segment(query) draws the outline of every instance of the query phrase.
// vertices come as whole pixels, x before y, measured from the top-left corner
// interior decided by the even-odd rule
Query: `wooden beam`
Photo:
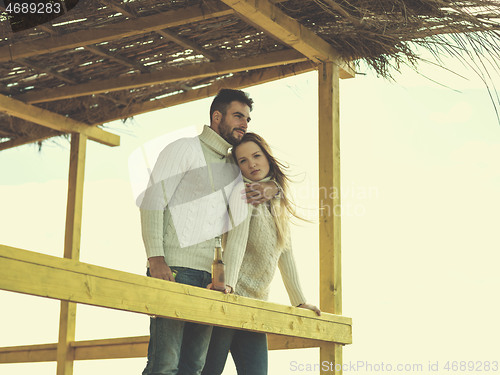
[[[111,146],[118,146],[120,143],[120,137],[96,127],[88,125],[58,114],[23,102],[0,94],[0,110],[12,116],[16,117],[59,131],[67,133],[75,132],[86,135],[88,138],[97,142]]]
[[[319,225],[320,237],[320,307],[322,311],[335,314],[342,314],[341,253],[341,235],[340,153],[339,67],[333,63],[329,62],[319,65],[318,77],[319,85],[319,133],[319,193],[320,221]],[[320,363],[328,362],[334,366],[334,374],[342,374],[342,346],[335,344],[324,344],[320,349]],[[323,371],[323,367],[320,374],[330,374],[333,372]]]
[[[71,84],[75,84],[77,82],[76,81],[62,74],[57,72],[50,68],[41,66],[38,64],[34,64],[30,62],[29,62],[25,59],[18,59],[17,62],[27,67],[36,71],[42,72],[52,76],[64,82]]]
[[[72,344],[75,350],[75,359],[79,360],[98,359],[132,358],[142,358],[147,356],[147,352],[149,340],[149,336],[141,336],[139,337],[134,337],[110,339],[98,340],[92,340],[76,342]]]
[[[338,68],[332,62],[319,65],[319,183],[320,193],[319,197],[320,217],[320,285],[322,285],[320,296],[321,310],[341,315],[342,309],[342,302],[340,249],[341,219],[340,171],[339,88]]]
[[[69,169],[67,206],[64,251],[64,258],[79,261],[80,249],[81,229],[83,198],[84,176],[86,152],[86,145],[87,137],[78,133],[71,133],[71,145]],[[76,315],[76,303],[65,301],[61,301],[60,309],[59,338],[57,346],[57,375],[69,375],[73,374],[74,352],[71,343],[75,341]]]
[[[165,30],[158,30],[157,33],[167,39],[187,49],[191,49],[213,61],[217,60],[217,56],[207,51],[203,48],[195,43],[191,41],[181,37],[169,31]],[[121,13],[126,16],[130,18],[137,18],[137,14],[133,13],[123,5],[119,4],[114,0],[108,0],[107,5],[116,11]]]
[[[109,53],[105,51],[100,47],[85,46],[85,49],[95,54],[106,58],[131,68],[146,72],[150,70],[141,64],[130,60],[126,58],[116,56]],[[43,24],[36,27],[45,31],[55,37],[59,36],[60,34],[50,26],[47,24]],[[16,60],[19,61],[19,59]]]
[[[84,48],[89,51],[97,55],[113,61],[122,65],[126,66],[135,70],[138,70],[145,73],[151,70],[138,62],[136,62],[127,58],[118,56],[113,54],[108,51],[105,51],[103,48],[94,46],[85,46]]]
[[[204,56],[210,60],[213,61],[219,60],[218,56],[210,52],[193,42],[187,39],[173,33],[167,30],[158,30],[157,33],[167,39],[185,48],[190,49]]]
[[[70,343],[74,351],[74,360],[80,360],[113,359],[126,358],[143,358],[147,356],[147,352],[149,336],[140,336],[136,337],[132,337],[79,341]],[[45,362],[56,361],[57,344],[42,344],[40,345],[33,345],[9,347],[0,348],[0,363],[14,363]],[[269,350],[285,350],[301,348],[310,348],[319,347],[320,344],[315,340],[272,334],[268,334],[268,346]]]
[[[163,29],[228,15],[233,14],[233,10],[217,1],[203,1],[204,6],[194,6],[166,12],[136,19],[123,21],[122,23],[108,25],[98,28],[65,34],[31,42],[18,43],[11,45],[0,47],[0,62],[12,61],[21,58],[56,52],[99,43],[107,41],[111,41],[133,36],[140,35]]]
[[[56,371],[57,375],[73,375],[74,355],[74,351],[70,344],[74,341],[75,337],[76,315],[76,303],[65,301],[61,301],[60,306],[59,338],[56,350],[56,355],[57,369]]]
[[[331,45],[316,34],[286,14],[268,0],[220,0],[259,27],[279,40],[295,49],[313,61],[318,62],[331,61],[342,67],[342,77],[349,78],[353,77],[352,66],[340,59],[339,54]]]
[[[58,88],[36,91],[21,95],[15,98],[28,103],[33,103],[46,102],[94,94],[130,89],[139,87],[198,78],[209,77],[285,64],[301,62],[308,59],[296,51],[290,49],[237,60],[232,59],[225,61],[200,64],[195,64],[178,68],[166,68],[161,71],[137,75],[113,78],[99,81],[95,80],[87,83],[74,86],[67,86]]]
[[[145,314],[150,314],[170,318],[254,331],[278,334],[345,344],[352,343],[351,318],[325,313],[318,317],[313,311],[232,295],[228,295],[210,290],[147,277],[65,259],[0,245],[0,289],[67,301]],[[19,275],[30,275],[23,278]],[[163,303],[168,300],[168,304]]]
[[[84,176],[86,152],[86,136],[78,133],[71,133],[71,145],[68,180],[68,194],[67,199],[66,222],[64,250],[64,257],[68,259],[78,260],[80,253],[81,227],[82,221],[83,195]]]
[[[57,72],[52,69],[42,66],[37,63],[36,65],[30,62],[25,59],[19,59],[16,61],[22,64],[33,70],[45,73],[54,77],[64,82],[75,85],[78,82],[62,74]],[[115,101],[115,99],[105,95],[96,95],[99,97],[109,100]],[[120,102],[120,104],[126,105],[126,102]],[[99,52],[96,50],[96,55]],[[107,54],[106,57],[110,57]],[[148,69],[144,69],[145,72]],[[91,47],[88,48],[92,49]]]
[[[236,74],[229,78],[221,79],[209,86],[197,89],[190,90],[189,92],[178,94],[165,98],[132,105],[124,109],[112,109],[106,112],[106,117],[92,125],[99,125],[116,120],[135,116],[144,113],[190,102],[216,95],[221,88],[228,88],[241,89],[265,83],[315,70],[317,66],[309,61],[296,64],[269,68],[254,72]],[[0,151],[9,148],[40,141],[52,137],[24,137],[13,140],[0,143]]]
[[[145,113],[186,103],[213,96],[217,94],[220,89],[224,88],[241,89],[285,78],[315,70],[317,66],[310,62],[303,62],[301,63],[275,67],[264,69],[259,71],[237,74],[229,78],[220,79],[208,86],[177,94],[164,98],[131,105],[124,109],[117,109],[108,111],[105,117],[96,122],[95,125],[135,116]]]
[[[40,137],[26,136],[17,138],[2,142],[0,142],[0,151],[27,144],[38,142],[52,137],[55,135],[47,135],[49,136]]]
[[[55,342],[50,344],[31,345],[7,347],[0,347],[0,363],[19,363],[42,362],[56,361],[57,345]]]

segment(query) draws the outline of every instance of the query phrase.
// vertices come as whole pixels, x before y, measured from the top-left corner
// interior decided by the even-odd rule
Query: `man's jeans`
[[[141,375],[200,375],[203,368],[212,330],[212,326],[198,324],[176,320],[161,318],[151,318],[150,327],[150,339],[148,349],[148,359],[147,366]],[[181,267],[172,267],[172,269],[177,271],[176,282],[201,287],[206,287],[211,281],[211,275],[204,271]]]
[[[267,375],[268,361],[268,356],[267,337],[265,333],[238,330],[220,327],[214,327],[204,369],[201,375],[221,375],[230,349],[237,371],[238,375]]]

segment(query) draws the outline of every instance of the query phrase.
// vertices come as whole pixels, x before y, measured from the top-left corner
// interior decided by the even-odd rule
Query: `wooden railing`
[[[76,303],[80,303],[144,314],[261,332],[270,334],[270,349],[285,349],[311,347],[320,347],[322,343],[348,344],[352,342],[352,322],[350,318],[326,313],[319,317],[311,311],[213,291],[186,285],[174,283],[79,262],[6,246],[0,244],[0,289]],[[74,342],[70,344],[74,360],[142,357],[146,355],[148,336]],[[56,361],[57,344],[36,345],[0,348],[0,363]],[[18,275],[30,275],[25,278]]]

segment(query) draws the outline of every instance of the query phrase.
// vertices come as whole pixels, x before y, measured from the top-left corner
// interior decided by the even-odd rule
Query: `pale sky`
[[[384,373],[380,364],[403,365],[422,365],[421,374],[435,374],[436,360],[442,374],[447,361],[474,361],[477,365],[486,361],[499,361],[500,305],[496,296],[500,287],[500,240],[498,234],[500,219],[500,125],[484,85],[469,72],[464,72],[471,80],[466,81],[443,71],[421,66],[424,74],[452,88],[444,88],[411,72],[396,77],[397,84],[374,77],[372,72],[341,82],[341,137],[343,314],[353,318],[353,344],[344,348],[345,364],[373,366],[367,369],[358,367],[357,374]],[[136,117],[133,122],[109,124],[108,129],[121,135],[121,147],[112,148],[88,142],[81,254],[81,261],[138,274],[144,274],[146,257],[140,234],[139,218],[128,179],[128,157],[140,144],[173,130],[195,125],[199,131],[207,121],[211,98]],[[40,153],[33,145],[0,152],[0,243],[57,256],[62,256],[69,145],[66,141],[45,143]],[[313,72],[247,89],[255,101],[250,130],[261,134],[270,144],[278,158],[290,164],[296,201],[304,209],[303,213],[313,217],[317,203],[317,76]],[[0,347],[57,342],[59,302],[0,291]],[[149,322],[146,316],[79,305],[77,313],[77,340],[147,335]],[[304,292],[311,303],[318,304],[318,251],[317,224],[301,224],[293,228],[293,244]],[[270,375],[317,374],[312,368],[320,362],[317,349],[270,352]],[[74,375],[114,373],[140,375],[146,363],[145,359],[76,362]],[[55,374],[55,363],[0,365],[0,373],[8,375]],[[271,301],[289,304],[278,271],[271,295]],[[224,375],[236,374],[229,358]],[[452,70],[460,69],[450,62]],[[494,82],[500,87],[497,75]]]

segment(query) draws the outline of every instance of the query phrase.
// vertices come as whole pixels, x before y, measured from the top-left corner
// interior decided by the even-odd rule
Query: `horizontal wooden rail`
[[[118,359],[123,358],[141,358],[147,356],[147,349],[149,336],[141,336],[137,337],[131,337],[82,341],[76,341],[70,345],[74,350],[74,360]],[[56,361],[57,343],[52,344],[32,345],[0,348],[0,363],[14,363],[45,362]],[[306,339],[272,334],[268,334],[268,344],[270,350],[275,350],[318,347],[321,344],[316,340]]]
[[[232,295],[225,295],[219,292],[161,280],[92,265],[69,259],[65,259],[0,245],[0,289],[67,301],[145,314],[151,314],[176,319],[249,330],[345,344],[352,344],[352,320],[347,317],[325,313],[318,317],[313,311]]]

